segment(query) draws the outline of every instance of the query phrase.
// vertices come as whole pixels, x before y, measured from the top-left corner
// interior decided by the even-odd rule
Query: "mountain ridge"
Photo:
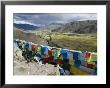
[[[44,26],[40,26],[42,27],[33,25],[27,24],[18,24],[14,23],[14,27],[15,27],[22,30],[27,31],[36,31],[47,30],[52,32],[67,33],[71,33],[86,34],[97,33],[97,20],[86,20],[82,21],[75,21],[63,24],[64,23],[60,24],[62,23],[58,24],[60,23],[52,23],[48,25]]]
[[[96,33],[97,31],[97,21],[95,20],[88,20],[84,21],[76,21],[68,23],[56,29],[52,30],[52,32],[56,32],[65,33],[69,33],[67,32],[72,33],[76,33],[83,34],[92,33]]]
[[[28,24],[18,24],[14,23],[13,25],[17,28],[19,29],[26,30],[35,30],[39,28],[41,27],[39,27],[34,25]]]

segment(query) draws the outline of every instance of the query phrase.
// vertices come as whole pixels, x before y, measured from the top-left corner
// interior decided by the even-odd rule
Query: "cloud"
[[[84,14],[80,14],[72,13],[74,14],[70,13],[64,13],[66,14],[60,13],[61,14],[57,13],[53,13],[55,14],[49,13],[15,13],[14,16],[14,22],[20,22],[20,20],[22,24],[23,22],[26,23],[37,25],[36,24],[46,25],[52,23],[65,23],[73,21],[89,20],[96,20],[97,18],[97,14],[93,13],[86,14],[88,13]]]
[[[33,23],[23,20],[19,21],[21,20],[18,20],[14,19],[14,23],[19,24],[28,24],[33,25],[39,27],[43,26],[42,27],[46,25],[41,24],[37,24]]]

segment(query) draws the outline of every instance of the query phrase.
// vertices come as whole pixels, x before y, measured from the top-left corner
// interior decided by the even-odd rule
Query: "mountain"
[[[35,30],[41,27],[29,24],[18,24],[14,23],[14,26],[19,29],[26,30]]]
[[[67,33],[76,33],[83,34],[92,33],[96,33],[97,31],[97,21],[95,20],[86,20],[84,21],[76,21],[68,23],[58,28],[52,30],[52,32],[56,32]]]
[[[62,26],[64,24],[60,23],[52,23],[50,24],[49,24],[43,27],[39,28],[39,30],[50,30],[50,31],[58,28]]]
[[[43,26],[45,25],[37,25],[37,26],[30,24],[22,24],[18,23],[20,24],[14,23],[14,27],[18,28],[19,29],[26,30],[24,31],[34,30],[32,31],[36,30],[34,31],[45,30],[52,30],[60,27],[64,24],[58,23],[53,23]]]

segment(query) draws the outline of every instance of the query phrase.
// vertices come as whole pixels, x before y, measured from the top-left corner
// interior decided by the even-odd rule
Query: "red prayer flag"
[[[90,59],[91,53],[89,53],[87,52],[85,56],[86,59]]]
[[[37,46],[36,45],[32,45],[32,51],[34,52]]]

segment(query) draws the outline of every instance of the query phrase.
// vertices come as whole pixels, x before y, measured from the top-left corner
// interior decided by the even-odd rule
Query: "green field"
[[[97,35],[95,34],[80,34],[66,33],[57,33],[53,32],[52,34],[52,32],[42,31],[43,32],[39,31],[41,32],[37,32],[37,35],[39,35],[44,39],[48,39],[50,41],[49,46],[55,47],[66,48],[72,50],[87,51],[93,52],[97,52]],[[51,41],[50,39],[51,36]]]

